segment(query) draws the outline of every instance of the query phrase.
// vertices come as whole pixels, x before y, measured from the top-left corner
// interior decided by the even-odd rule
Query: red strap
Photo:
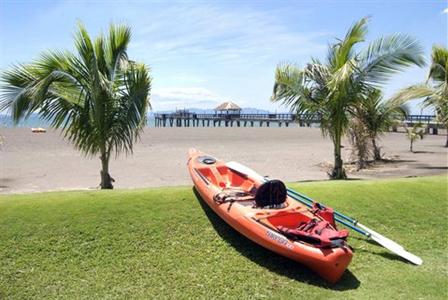
[[[303,222],[296,228],[289,228],[281,226],[276,227],[278,230],[288,236],[294,237],[305,241],[318,242],[317,247],[328,247],[332,246],[332,240],[341,239],[346,239],[348,235],[348,230],[340,230],[340,231],[333,229],[327,221],[323,220],[312,219],[308,222]]]

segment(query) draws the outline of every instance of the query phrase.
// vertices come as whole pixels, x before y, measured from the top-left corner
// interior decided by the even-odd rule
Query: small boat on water
[[[31,128],[31,131],[34,133],[46,133],[46,129],[44,128],[38,127],[40,128]]]
[[[270,250],[307,266],[313,270],[326,280],[333,283],[339,280],[351,261],[353,253],[346,241],[348,234],[347,230],[337,230],[335,223],[332,209],[321,207],[317,204],[311,209],[289,197],[285,186],[280,180],[266,180],[262,176],[248,172],[244,172],[244,167],[236,168],[237,163],[227,163],[218,160],[195,149],[190,149],[188,160],[188,169],[196,189],[203,199],[214,212],[237,231],[256,243]]]

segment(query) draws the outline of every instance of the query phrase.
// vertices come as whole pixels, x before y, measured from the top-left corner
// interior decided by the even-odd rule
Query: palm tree
[[[432,50],[430,71],[426,82],[424,83],[413,85],[405,88],[400,91],[394,96],[394,100],[398,102],[402,102],[414,99],[424,98],[423,107],[433,107],[437,115],[437,120],[448,130],[448,49],[441,46],[433,46]],[[445,146],[448,147],[448,132]]]
[[[410,141],[410,152],[414,152],[413,149],[413,143],[418,140],[420,139],[420,140],[424,138],[424,129],[420,128],[422,127],[421,123],[415,123],[411,128],[407,128],[406,126],[406,132],[407,136]]]
[[[110,26],[107,36],[99,35],[95,40],[91,39],[83,25],[80,24],[74,40],[77,53],[55,51],[45,53],[32,63],[17,65],[1,74],[2,92],[0,100],[0,110],[8,110],[16,123],[34,113],[38,113],[41,118],[48,120],[53,127],[62,129],[64,136],[86,155],[99,155],[101,162],[101,188],[107,189],[113,188],[112,179],[109,173],[109,163],[112,152],[117,155],[121,152],[132,153],[133,146],[145,124],[151,86],[150,70],[143,64],[128,60],[127,49],[131,36],[130,28],[126,26]]]
[[[365,94],[374,87],[387,81],[391,74],[397,72],[410,65],[424,66],[423,50],[416,40],[406,35],[398,34],[381,38],[369,44],[364,51],[356,52],[354,48],[366,38],[368,18],[363,18],[352,26],[347,33],[344,39],[338,41],[329,47],[327,59],[324,63],[315,58],[303,68],[293,64],[280,64],[276,70],[272,101],[282,103],[298,114],[306,113],[319,114],[321,118],[321,127],[323,135],[329,135],[334,144],[334,167],[329,177],[336,179],[346,178],[341,153],[341,140],[347,131],[350,119],[354,115],[356,107],[360,101],[365,98]]]
[[[358,118],[363,125],[372,144],[374,159],[376,161],[382,159],[381,152],[381,147],[378,146],[377,140],[379,136],[385,132],[389,131],[389,128],[394,125],[397,121],[402,120],[407,114],[406,108],[395,101],[387,100],[383,100],[382,93],[379,89],[373,89],[366,93],[366,97],[359,103],[355,110],[356,118]]]

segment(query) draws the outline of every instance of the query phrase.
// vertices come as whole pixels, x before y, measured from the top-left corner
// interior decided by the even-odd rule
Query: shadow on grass
[[[413,264],[400,256],[396,254],[386,251],[380,251],[382,252],[377,251],[373,251],[362,249],[355,249],[355,253],[358,252],[363,252],[381,256],[384,258],[394,261],[400,261],[407,264],[413,265]],[[352,239],[362,240],[363,241],[379,248],[380,249],[384,250],[384,248],[376,242],[370,239],[359,238],[357,237],[352,237]]]
[[[355,177],[347,177],[349,178],[341,179],[333,179],[327,178],[329,179],[311,180],[301,180],[290,182],[293,183],[304,183],[319,182],[336,181],[355,181],[364,180],[363,178]],[[354,174],[349,174],[352,175]]]
[[[296,262],[275,253],[262,247],[243,236],[235,230],[224,221],[206,204],[194,187],[193,192],[209,220],[216,231],[222,238],[230,244],[240,253],[252,261],[265,268],[280,275],[288,278],[328,289],[340,291],[355,289],[359,287],[360,283],[358,279],[348,270],[346,270],[339,282],[335,284],[331,284],[325,281],[312,271],[306,267]]]

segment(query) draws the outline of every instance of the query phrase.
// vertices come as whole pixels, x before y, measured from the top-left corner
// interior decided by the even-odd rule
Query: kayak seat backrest
[[[282,204],[286,201],[287,195],[287,190],[285,185],[282,181],[278,180],[272,180],[265,182],[259,186],[256,192],[255,197],[256,207],[263,207],[276,206]]]

